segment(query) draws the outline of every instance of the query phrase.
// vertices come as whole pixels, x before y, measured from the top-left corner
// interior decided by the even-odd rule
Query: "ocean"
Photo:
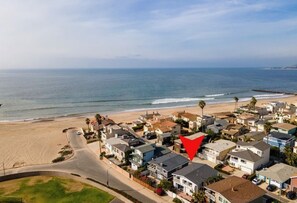
[[[254,95],[257,99],[272,98],[278,98],[288,96],[281,94],[274,94],[255,92],[251,89],[261,89],[297,92],[297,71],[283,70],[272,70],[261,68],[176,68],[172,69],[74,69],[52,70],[0,70],[0,104],[4,104],[0,108],[0,121],[9,121],[30,120],[42,118],[51,118],[92,113],[108,114],[113,112],[147,110],[159,108],[164,108],[180,106],[190,106],[197,105],[199,100],[205,100],[207,104],[225,102],[234,102],[233,97],[237,96],[240,101],[247,101]]]

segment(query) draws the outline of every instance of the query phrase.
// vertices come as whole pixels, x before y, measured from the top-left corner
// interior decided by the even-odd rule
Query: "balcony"
[[[214,202],[216,201],[215,197],[215,193],[211,191],[207,190],[205,190],[205,195],[206,197]]]

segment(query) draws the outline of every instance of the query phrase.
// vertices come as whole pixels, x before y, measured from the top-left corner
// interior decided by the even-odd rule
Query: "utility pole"
[[[109,167],[107,170],[107,185],[109,188],[109,172],[108,174]]]

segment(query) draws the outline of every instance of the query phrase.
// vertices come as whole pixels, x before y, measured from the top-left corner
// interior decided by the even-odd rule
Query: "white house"
[[[237,168],[241,170],[250,174],[251,174],[257,169],[264,166],[265,165],[269,162],[270,152],[270,145],[262,141],[246,142],[242,142],[240,140],[237,144],[236,148],[229,152],[230,158],[229,156],[228,162],[230,166]]]
[[[273,113],[277,112],[278,110],[283,108],[287,105],[286,104],[285,102],[274,101],[269,103],[265,106],[267,110],[267,111]]]
[[[131,158],[130,160],[131,164],[131,168],[134,170],[135,170],[139,169],[137,168],[143,166],[147,163],[154,158],[155,152],[155,144],[146,144],[134,148],[134,152],[131,154]]]
[[[236,144],[233,142],[226,140],[218,140],[213,143],[208,143],[203,146],[204,148],[201,153],[198,154],[200,158],[205,159],[217,164],[222,162],[228,153],[230,151],[236,147]]]
[[[173,173],[173,186],[178,189],[178,190],[183,192],[187,195],[192,196],[192,194],[196,192],[203,187],[203,185],[208,178],[213,177],[218,175],[218,171],[215,170],[209,166],[205,164],[197,163],[193,163]]]

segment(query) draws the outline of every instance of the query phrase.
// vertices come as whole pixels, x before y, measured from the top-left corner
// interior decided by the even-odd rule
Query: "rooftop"
[[[250,138],[255,140],[257,141],[264,140],[262,139],[266,136],[264,132],[250,132],[248,133],[247,133],[243,135],[238,136],[238,138],[244,139],[246,136],[246,138]]]
[[[193,140],[202,136],[207,136],[207,134],[205,133],[199,132],[192,135],[188,136],[184,136],[188,139]],[[178,139],[173,142],[176,142],[181,144],[182,143],[180,139]]]
[[[239,142],[238,140],[237,145],[242,146],[251,146],[256,148],[262,151],[269,149],[270,149],[270,145],[262,141],[245,142],[240,141]]]
[[[230,155],[241,158],[242,159],[247,160],[252,162],[256,162],[262,159],[261,158],[261,157],[249,150],[240,150],[236,149],[233,151],[229,152]],[[234,151],[237,150],[239,151]]]
[[[257,172],[257,174],[268,177],[279,182],[283,182],[287,181],[290,177],[297,173],[297,168],[292,166],[286,165],[288,164],[278,163],[268,168],[264,168],[263,170]]]
[[[208,143],[203,146],[206,148],[208,148],[219,152],[224,151],[231,148],[233,148],[237,145],[235,143],[227,140],[221,140],[223,139],[219,140],[218,140],[213,143]]]
[[[135,146],[135,151],[136,149],[142,152],[143,153],[149,152],[150,151],[154,151],[155,149],[155,148],[154,144],[147,144],[143,145],[140,146],[136,147]]]
[[[163,156],[157,158],[149,162],[149,164],[155,164],[160,166],[167,171],[171,171],[180,166],[181,165],[183,165],[189,163],[189,160],[186,158],[184,156],[173,153],[170,153]]]
[[[189,180],[197,185],[202,185],[200,184],[204,182],[210,177],[212,177],[218,175],[218,171],[215,170],[209,166],[205,164],[195,163],[193,163],[173,173],[174,174],[186,177]]]
[[[288,140],[293,136],[288,134],[272,131],[274,132],[270,132],[270,136],[278,139],[284,140]]]
[[[225,179],[209,185],[205,187],[208,188],[219,193],[226,198],[229,202],[236,203],[246,203],[251,202],[256,199],[259,198],[265,194],[266,192],[262,189],[255,185],[250,181],[239,177],[233,176],[232,176]]]
[[[116,144],[112,146],[118,149],[123,152],[127,152],[130,148],[128,145],[124,144]]]
[[[288,130],[288,131],[293,129],[296,128],[297,128],[297,126],[287,123],[275,123],[277,124],[273,124],[272,127],[273,128],[280,128],[281,129]]]

